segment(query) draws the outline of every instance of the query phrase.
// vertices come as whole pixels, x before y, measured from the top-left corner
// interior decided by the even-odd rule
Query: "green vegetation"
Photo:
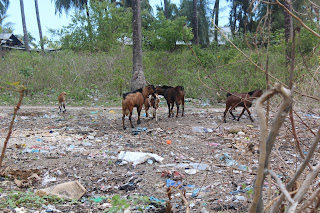
[[[49,195],[43,196],[41,197],[29,191],[24,192],[18,191],[9,191],[7,192],[3,191],[0,187],[0,193],[4,196],[0,197],[0,208],[2,209],[10,207],[11,208],[21,207],[36,208],[36,209],[42,207],[43,205],[54,204],[60,204],[65,203],[67,202],[63,199],[56,197],[58,196]],[[74,201],[70,202],[74,204]]]
[[[120,105],[122,93],[130,90],[130,81],[132,77],[132,47],[123,45],[106,52],[95,52],[66,50],[41,54],[33,52],[29,53],[17,51],[13,51],[6,53],[0,66],[1,76],[1,82],[20,82],[28,88],[28,95],[24,99],[24,104],[56,105],[58,95],[63,91],[68,93],[67,99],[69,105],[106,105],[110,106]],[[155,85],[184,85],[187,98],[204,98],[216,103],[225,99],[226,91],[237,91],[242,92],[259,88],[266,89],[265,74],[251,63],[239,52],[233,48],[227,46],[221,47],[211,46],[207,48],[193,47],[196,58],[188,47],[180,45],[174,52],[150,50],[145,49],[143,53],[144,70],[147,81]],[[269,72],[284,83],[288,83],[289,73],[284,67],[285,56],[281,47],[282,41],[273,45],[269,54]],[[242,48],[244,52],[256,63],[264,68],[267,54],[262,50],[259,54],[249,49]],[[301,67],[296,69],[295,78],[298,84],[302,84],[312,78],[306,69]],[[11,104],[16,102],[15,96],[9,91],[2,91],[0,98],[1,104]],[[314,55],[304,62],[311,68],[318,66],[318,58]],[[300,53],[297,53],[297,64],[302,62]],[[201,81],[197,79],[199,74]],[[313,85],[304,85],[308,87]],[[197,56],[201,62],[198,61]]]

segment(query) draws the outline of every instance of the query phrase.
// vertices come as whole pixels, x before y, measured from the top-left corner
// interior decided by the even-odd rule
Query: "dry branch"
[[[255,183],[255,190],[254,194],[253,201],[250,211],[251,213],[256,212],[263,212],[262,193],[263,182],[265,177],[264,171],[268,168],[269,160],[273,145],[278,134],[279,130],[283,123],[292,106],[293,101],[291,95],[291,91],[285,88],[281,84],[276,84],[274,87],[267,91],[257,100],[256,107],[257,114],[260,120],[260,144],[259,148],[260,152],[259,157],[259,163],[257,175]],[[271,127],[270,133],[268,135],[266,120],[263,108],[263,103],[275,95],[275,94],[279,94],[283,96],[284,100],[279,109],[277,114]]]

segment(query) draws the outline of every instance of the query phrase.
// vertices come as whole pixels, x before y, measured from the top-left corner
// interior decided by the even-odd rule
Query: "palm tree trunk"
[[[193,40],[195,45],[198,45],[199,44],[198,35],[198,23],[197,8],[197,0],[193,0],[193,28],[194,38]]]
[[[141,42],[142,38],[141,33],[141,5],[140,0],[133,0],[132,2],[133,22],[133,74],[131,82],[131,90],[133,91],[142,87],[146,85],[146,81],[143,70],[142,57],[142,46]]]
[[[40,19],[38,5],[38,0],[34,0],[35,2],[35,6],[37,21],[39,33],[40,43],[41,49],[43,53],[44,51],[44,46],[43,42],[42,31]]]
[[[168,19],[168,1],[166,0],[164,0],[164,14],[166,19]]]
[[[215,3],[213,13],[213,17],[215,22],[215,26],[219,27],[218,26],[219,10],[219,0],[216,0]],[[217,43],[218,41],[218,31],[219,30],[215,29],[214,34],[214,39]]]
[[[28,51],[29,51],[29,46],[28,37],[26,23],[25,18],[24,7],[23,0],[20,0],[20,5],[21,13],[22,21],[24,36],[24,40],[25,50]]]

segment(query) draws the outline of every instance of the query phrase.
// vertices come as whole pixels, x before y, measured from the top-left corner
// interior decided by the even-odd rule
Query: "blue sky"
[[[42,31],[43,36],[51,37],[48,29],[60,29],[64,26],[68,25],[71,19],[73,13],[71,10],[67,15],[64,13],[60,15],[55,13],[55,9],[54,4],[51,0],[38,0],[39,11],[40,15]],[[22,25],[21,13],[20,8],[20,0],[11,0],[9,8],[7,12],[8,17],[4,21],[5,23],[10,22],[13,24],[14,34],[23,34]],[[25,14],[27,26],[27,31],[31,33],[32,36],[36,38],[37,42],[39,40],[39,36],[36,17],[35,12],[35,7],[34,0],[23,0],[24,4]],[[220,14],[219,23],[220,27],[228,23],[228,13],[227,4],[225,0],[220,1],[220,6],[221,10]],[[161,0],[149,0],[151,5],[154,7],[161,4]],[[180,5],[180,0],[171,0],[171,2]],[[209,7],[212,8],[212,5]]]

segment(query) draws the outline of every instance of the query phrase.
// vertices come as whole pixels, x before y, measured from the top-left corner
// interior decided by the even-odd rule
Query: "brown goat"
[[[157,116],[157,109],[159,108],[159,104],[160,100],[158,94],[156,93],[153,94],[155,95],[150,95],[149,97],[145,99],[145,104],[144,102],[145,107],[146,117],[148,117],[148,109],[151,107],[153,107],[153,115],[152,119],[154,119],[155,117],[156,121],[158,121]]]
[[[243,107],[243,109],[240,115],[237,120],[239,121],[240,117],[244,114],[245,110],[248,112],[250,120],[253,122],[253,120],[251,116],[251,114],[248,108],[250,108],[252,105],[252,101],[257,98],[261,96],[263,93],[263,91],[261,90],[256,90],[246,93],[234,93],[230,94],[230,93],[227,94],[226,107],[224,114],[224,121],[226,124],[226,115],[228,111],[229,111],[233,118],[234,119],[236,118],[232,112],[236,107]]]
[[[66,92],[62,92],[58,97],[59,105],[59,110],[58,114],[62,111],[62,107],[64,108],[63,113],[67,112],[66,111],[65,105],[65,101],[67,93]]]
[[[177,108],[177,112],[176,117],[178,117],[179,110],[179,106],[181,103],[182,107],[182,116],[184,116],[184,95],[185,97],[184,91],[184,87],[182,86],[170,87],[172,86],[157,86],[156,89],[156,93],[160,94],[158,95],[163,95],[167,102],[169,113],[168,117],[170,117],[172,114],[172,118],[174,115],[173,111],[174,103],[176,103]],[[170,106],[171,104],[171,108]]]
[[[155,89],[153,85],[149,85],[132,92],[130,92],[123,94],[122,106],[123,114],[123,119],[122,117],[123,125],[123,129],[126,129],[124,122],[125,116],[129,115],[129,119],[131,126],[131,128],[135,128],[134,127],[131,120],[133,108],[135,107],[137,108],[138,116],[137,123],[139,124],[141,123],[140,118],[141,109],[142,109],[144,102],[145,104],[145,100],[149,95],[153,95],[155,91]]]

